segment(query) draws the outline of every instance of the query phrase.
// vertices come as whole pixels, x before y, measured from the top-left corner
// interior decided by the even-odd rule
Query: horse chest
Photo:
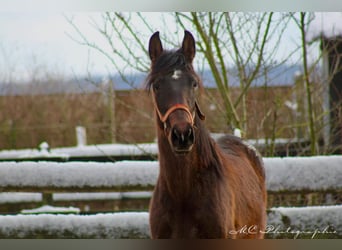
[[[213,194],[209,196],[207,192],[201,192],[198,190],[193,192],[189,195],[179,200],[174,200],[171,196],[165,195],[163,199],[164,200],[162,209],[165,216],[165,221],[169,226],[171,228],[172,234],[175,238],[187,238],[210,237],[210,234],[215,234],[216,236],[218,232],[222,231],[225,226],[225,219],[220,211],[221,211],[221,207]]]

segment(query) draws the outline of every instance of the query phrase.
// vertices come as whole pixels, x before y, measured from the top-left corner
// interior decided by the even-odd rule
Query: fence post
[[[42,204],[45,205],[53,205],[53,194],[51,193],[42,193]]]
[[[83,146],[87,145],[87,140],[86,131],[85,127],[81,126],[77,126],[76,129],[76,136],[77,146]]]

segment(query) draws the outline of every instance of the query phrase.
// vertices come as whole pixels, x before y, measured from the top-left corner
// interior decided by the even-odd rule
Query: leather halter
[[[166,128],[166,122],[171,113],[175,111],[176,110],[184,110],[187,114],[190,119],[191,125],[192,126],[194,126],[195,117],[196,111],[195,113],[196,110],[201,120],[205,120],[205,116],[201,111],[198,105],[196,100],[195,103],[195,111],[194,110],[192,114],[188,107],[188,106],[184,104],[176,104],[172,106],[166,111],[164,115],[161,113],[157,105],[155,98],[154,93],[153,94],[153,98],[152,96],[153,104],[160,120],[164,125],[164,128]],[[154,92],[153,90],[151,91]]]
[[[183,104],[176,104],[174,105],[168,109],[164,115],[162,115],[157,107],[156,106],[156,110],[160,119],[161,123],[162,121],[165,125],[165,123],[167,120],[170,114],[176,110],[184,110],[187,114],[189,117],[191,122],[190,122],[193,127],[194,123],[194,114],[191,114],[191,113],[187,106]]]

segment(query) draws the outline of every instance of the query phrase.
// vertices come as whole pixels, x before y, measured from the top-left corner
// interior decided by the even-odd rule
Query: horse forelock
[[[146,87],[149,91],[154,81],[159,77],[164,76],[170,74],[172,75],[175,71],[179,71],[186,72],[194,76],[200,83],[200,79],[197,75],[193,69],[192,64],[188,62],[187,61],[183,53],[182,53],[179,50],[175,51],[164,51],[151,66],[150,72],[148,76],[147,75]]]
[[[184,54],[183,54],[178,51],[165,51],[164,53],[160,55],[160,56],[152,66],[152,72],[169,72],[174,70],[177,69],[179,70],[184,69],[187,63]]]

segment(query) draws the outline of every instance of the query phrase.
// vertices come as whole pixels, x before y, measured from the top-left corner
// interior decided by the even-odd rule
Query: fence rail
[[[158,148],[157,143],[122,144],[109,144],[87,145],[83,145],[74,147],[46,148],[41,146],[48,143],[42,143],[35,149],[2,150],[0,152],[0,161],[55,161],[59,162],[74,161],[94,161],[103,162],[129,160],[157,160]],[[279,138],[274,141],[275,151],[277,156],[304,155],[307,150],[309,143],[307,140],[301,139],[283,139]],[[261,153],[267,151],[268,145],[264,139],[260,139],[256,140],[246,140],[246,142],[257,148]],[[211,133],[212,138],[216,140],[225,134],[219,133]],[[297,152],[298,148],[302,148],[301,152]]]
[[[0,191],[5,192],[42,192],[46,193],[51,192],[113,192],[136,191],[152,190],[156,181],[158,173],[158,162],[134,161],[122,161],[124,162],[108,163],[86,162],[69,162],[65,163],[47,162],[0,162]]]
[[[0,192],[113,192],[136,191],[144,191],[153,190],[158,174],[158,162],[154,161],[124,161],[112,163],[80,162],[54,163],[56,162],[0,162]],[[342,156],[317,156],[315,157],[271,158],[264,158],[266,173],[266,180],[268,193],[281,192],[287,193],[296,192],[331,191],[342,190]]]
[[[127,212],[125,213],[114,213],[90,215],[54,215],[48,214],[32,215],[0,216],[0,238],[113,238],[120,239],[129,238],[150,238],[149,230],[148,213],[144,212],[135,213]],[[268,213],[268,220],[265,235],[266,238],[325,238],[342,238],[342,206],[332,206],[330,207],[282,208],[277,208],[271,209]],[[249,230],[253,232],[254,228],[241,228],[241,230]]]
[[[51,162],[0,162],[0,192],[39,192],[50,195],[65,192],[108,192],[145,191],[153,190],[158,174],[158,161],[123,161],[112,163],[86,162],[67,162],[63,163]],[[125,213],[112,213],[89,215],[63,215],[59,214],[17,215],[0,215],[0,238],[149,238],[148,225],[148,213],[144,212],[132,213]],[[272,158],[264,158],[267,179],[266,180],[268,194],[305,194],[315,192],[325,193],[342,191],[342,156],[318,156],[314,157]],[[316,207],[290,208],[271,208],[268,212],[268,224],[266,238],[342,238],[342,206],[320,206]]]

